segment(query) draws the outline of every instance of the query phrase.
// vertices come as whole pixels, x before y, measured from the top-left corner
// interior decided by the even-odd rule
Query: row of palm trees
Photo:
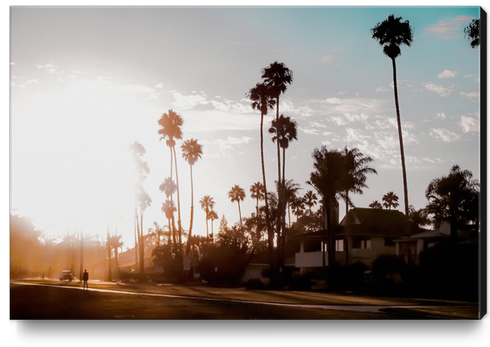
[[[374,200],[369,206],[370,208],[381,209],[384,207],[390,209],[390,211],[392,207],[395,208],[399,206],[398,202],[399,198],[394,192],[390,191],[390,192],[386,193],[382,198],[383,203],[381,203],[377,200]]]

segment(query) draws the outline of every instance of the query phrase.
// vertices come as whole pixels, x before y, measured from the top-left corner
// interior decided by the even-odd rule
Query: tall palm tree
[[[305,205],[305,201],[303,197],[295,197],[290,203],[291,208],[293,213],[296,217],[296,223],[298,220],[299,216],[300,216],[304,213]]]
[[[212,210],[213,207],[215,203],[212,197],[208,195],[205,195],[200,201],[201,208],[205,211],[206,219],[206,229],[207,237],[209,237],[208,226],[208,219],[209,211]]]
[[[118,256],[118,249],[123,246],[123,243],[121,239],[122,235],[116,235],[112,236],[108,236],[108,246],[110,249],[114,249],[114,256],[116,268],[116,274],[119,269]]]
[[[346,215],[350,206],[354,206],[353,205],[349,198],[349,192],[361,194],[363,193],[363,188],[369,188],[366,184],[366,174],[371,173],[377,174],[376,170],[367,165],[374,160],[370,157],[362,154],[359,149],[355,148],[348,150],[347,145],[342,151],[345,161],[347,172],[344,190],[341,194],[341,196],[346,203]]]
[[[189,237],[193,236],[192,235],[193,219],[194,212],[193,195],[193,181],[192,168],[194,164],[197,160],[201,158],[202,152],[202,145],[198,144],[196,140],[192,139],[190,140],[186,140],[182,146],[181,146],[183,158],[188,162],[190,167],[191,189],[191,212],[189,232]]]
[[[395,18],[394,15],[390,15],[387,20],[377,24],[372,30],[371,28],[372,38],[378,40],[379,44],[383,47],[383,51],[392,61],[393,72],[394,94],[398,128],[401,157],[404,192],[405,214],[407,217],[409,213],[408,194],[408,188],[405,163],[405,159],[403,142],[401,121],[399,108],[395,58],[396,59],[401,54],[400,45],[404,44],[410,46],[413,40],[412,36],[413,30],[408,21],[402,22],[402,17]]]
[[[260,129],[260,147],[261,153],[262,181],[265,193],[267,192],[266,175],[265,170],[263,138],[263,124],[264,116],[268,114],[268,109],[271,109],[275,106],[276,102],[272,95],[269,87],[263,83],[258,83],[254,88],[250,89],[247,95],[252,102],[252,109],[260,110],[261,114]],[[274,244],[273,246],[274,233],[269,218],[269,211],[268,194],[264,195],[266,227],[268,234],[268,245],[271,270],[273,267],[273,260]]]
[[[472,48],[474,48],[480,45],[480,29],[479,31],[480,24],[480,20],[478,19],[473,19],[471,23],[464,29],[465,35],[470,41],[470,44]]]
[[[262,78],[264,79],[264,83],[269,89],[272,97],[276,99],[276,116],[275,120],[279,121],[279,105],[280,95],[286,91],[289,84],[291,84],[293,80],[293,72],[283,63],[279,63],[276,61],[266,68],[262,69]],[[276,141],[278,168],[278,181],[281,186],[282,181],[281,177],[281,169],[280,146],[280,141]],[[283,198],[279,192],[278,199],[279,197],[279,211],[282,211],[283,204],[282,202]],[[277,223],[277,227],[281,229],[282,223]],[[278,218],[281,218],[282,214],[280,212]],[[278,228],[278,235],[280,231]]]
[[[251,198],[256,199],[256,214],[257,218],[259,214],[259,209],[258,204],[259,206],[259,201],[264,199],[265,197],[265,189],[263,184],[259,182],[255,182],[251,187],[250,190],[251,194]]]
[[[140,273],[143,274],[144,272],[144,250],[143,219],[144,212],[146,208],[150,206],[152,201],[148,194],[144,191],[144,190],[140,192],[139,197],[139,215],[140,219],[139,224],[139,239],[140,253],[139,251],[140,261],[139,263],[140,267]]]
[[[179,185],[177,165],[175,146],[176,142],[174,141],[177,139],[182,139],[182,134],[183,118],[172,110],[169,110],[168,113],[163,114],[157,123],[162,127],[157,131],[161,136],[160,140],[166,139],[166,145],[169,147],[171,155],[171,171],[170,176],[172,179],[172,158],[175,164],[176,181],[177,203],[178,222],[179,244],[180,247],[182,240],[182,230],[180,214],[180,206]]]
[[[391,210],[392,207],[395,208],[399,206],[398,200],[399,200],[398,196],[393,192],[389,191],[391,192],[389,192],[383,196],[382,200],[383,202],[383,206],[386,207]]]
[[[230,197],[231,202],[237,202],[238,204],[239,216],[240,220],[240,224],[243,225],[242,221],[240,205],[240,201],[243,201],[246,196],[245,194],[245,190],[238,185],[234,185],[228,194],[229,199]]]
[[[285,160],[286,162],[285,152],[288,147],[290,142],[297,139],[297,123],[289,117],[285,117],[282,115],[277,119],[273,120],[270,128],[269,133],[273,134],[272,141],[277,142],[282,149],[283,153],[282,166],[282,180],[278,186],[279,198],[279,204],[280,212],[279,216],[280,220],[279,224],[284,233],[285,223],[285,216],[287,201],[286,203],[285,188]],[[280,230],[278,230],[278,234],[280,234]],[[283,245],[284,243],[284,237],[283,239]]]

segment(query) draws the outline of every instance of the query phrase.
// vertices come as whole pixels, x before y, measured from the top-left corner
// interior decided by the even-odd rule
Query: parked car
[[[73,275],[71,271],[69,270],[63,270],[60,274],[60,278],[59,276],[60,281],[67,280],[71,282],[73,279]]]

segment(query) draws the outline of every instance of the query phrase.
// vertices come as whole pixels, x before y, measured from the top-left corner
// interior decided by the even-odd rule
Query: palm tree
[[[377,209],[382,209],[382,204],[378,201],[376,200],[372,202],[369,206],[370,208]]]
[[[346,201],[346,215],[350,206],[354,206],[353,205],[349,198],[349,192],[361,194],[363,193],[363,188],[369,187],[365,184],[366,180],[366,174],[371,173],[377,174],[376,170],[367,165],[374,160],[370,157],[362,154],[359,149],[355,148],[348,150],[347,145],[342,152],[344,156],[347,172],[345,184],[345,190],[341,193],[341,197]]]
[[[189,237],[193,236],[192,235],[193,219],[194,212],[193,195],[193,183],[192,168],[194,164],[197,160],[201,158],[202,152],[202,145],[198,144],[196,140],[192,139],[190,140],[186,140],[182,146],[181,146],[183,158],[189,163],[190,167],[191,189],[191,212],[189,232]]]
[[[211,222],[212,230],[211,235],[213,235],[212,237],[214,238],[214,225],[213,221],[219,218],[215,210],[210,210],[207,217]]]
[[[167,218],[168,222],[169,231],[172,235],[174,243],[176,242],[176,233],[174,213],[176,210],[172,197],[175,192],[177,188],[176,183],[170,178],[172,177],[167,177],[162,183],[159,187],[160,191],[164,193],[166,196],[167,201],[163,203],[162,210],[165,214]],[[171,220],[172,224],[169,224]]]
[[[207,237],[209,237],[208,228],[208,218],[209,212],[213,207],[215,203],[212,197],[208,195],[205,195],[200,201],[201,208],[205,211],[206,219],[206,227]]]
[[[472,48],[474,48],[480,45],[480,33],[479,29],[480,25],[480,20],[478,19],[473,19],[471,23],[464,29],[465,35],[470,41],[470,44]]]
[[[395,59],[401,54],[400,45],[404,44],[410,46],[413,40],[412,35],[413,29],[411,28],[408,20],[403,23],[401,17],[395,18],[394,15],[390,15],[387,20],[377,24],[372,30],[371,28],[372,38],[378,40],[379,44],[383,47],[383,52],[392,60],[395,104],[397,117],[398,131],[401,156],[404,193],[405,213],[408,217],[409,212],[408,195],[408,188],[405,163],[405,159],[402,132],[400,113],[399,109]]]
[[[383,206],[386,207],[391,210],[392,207],[395,208],[399,206],[398,202],[399,198],[398,197],[395,193],[390,191],[391,192],[389,192],[383,196],[382,200],[383,202]]]
[[[240,205],[240,201],[243,201],[246,195],[244,189],[237,185],[234,185],[228,194],[229,199],[230,197],[231,202],[237,202],[238,204],[239,216],[240,220],[240,224],[243,225],[242,222],[241,212]]]
[[[279,122],[279,101],[280,95],[286,91],[289,83],[290,85],[293,80],[293,72],[283,63],[279,63],[276,61],[266,68],[262,69],[262,77],[264,80],[264,84],[269,88],[271,96],[276,99],[276,116],[275,120]],[[279,187],[281,187],[283,181],[281,178],[281,166],[280,149],[281,141],[276,141],[277,149],[278,171],[278,177]],[[279,209],[280,212],[278,218],[282,218],[283,199],[282,195],[279,191],[278,199]],[[278,233],[279,235],[281,226],[282,228],[282,223],[277,223]]]
[[[314,167],[315,171],[310,174],[310,179],[307,183],[314,187],[321,196],[325,215],[324,242],[326,242],[328,247],[328,254],[329,266],[333,266],[335,262],[335,238],[334,234],[338,222],[335,217],[335,210],[338,205],[337,200],[338,196],[344,189],[344,181],[346,176],[345,163],[342,153],[335,150],[328,150],[324,145],[320,149],[315,148],[312,154],[314,161]],[[322,249],[323,254],[322,258],[323,266],[325,268],[325,248]]]
[[[276,103],[271,93],[270,89],[266,84],[258,83],[255,87],[251,89],[247,95],[252,102],[252,109],[260,110],[261,114],[260,129],[260,140],[261,158],[262,176],[264,192],[267,192],[266,178],[264,158],[263,133],[263,122],[264,116],[268,114],[268,109],[272,109]],[[273,267],[273,245],[274,233],[269,218],[269,213],[268,194],[264,195],[266,225],[268,233],[268,245],[271,270]]]
[[[291,180],[286,180],[283,187],[284,193],[284,199],[285,205],[288,211],[289,228],[291,226],[291,222],[290,209],[292,205],[297,200],[297,192],[301,189],[299,185],[299,184],[293,182],[292,178]]]
[[[109,236],[108,239],[108,246],[110,249],[114,249],[114,256],[116,267],[116,274],[119,269],[118,258],[118,249],[123,246],[123,243],[121,239],[122,235],[117,235],[113,236]]]
[[[175,164],[176,180],[177,203],[178,221],[179,245],[181,245],[182,239],[182,230],[180,214],[180,205],[179,186],[177,164],[176,158],[175,143],[176,145],[175,139],[182,139],[182,132],[181,128],[183,124],[183,118],[172,110],[169,110],[168,113],[163,114],[157,123],[162,127],[157,131],[161,136],[160,140],[166,139],[166,145],[169,147],[171,155],[171,163],[170,176],[172,179],[172,158]]]
[[[296,222],[298,221],[298,217],[302,215],[304,212],[305,206],[305,202],[304,198],[300,197],[295,197],[290,203],[291,208],[294,215],[296,215]]]
[[[256,216],[258,217],[259,214],[258,209],[259,200],[263,200],[265,197],[265,191],[264,186],[261,182],[256,182],[251,186],[250,190],[251,194],[251,198],[256,199]]]
[[[146,151],[142,145],[135,141],[130,147],[130,151],[132,152],[135,165],[135,173],[137,180],[135,187],[135,220],[137,236],[137,241],[139,244],[139,259],[140,273],[144,274],[144,262],[143,217],[144,212],[147,207],[151,205],[151,199],[145,191],[143,186],[143,182],[146,178],[146,174],[150,173],[147,163],[142,158]]]
[[[309,189],[303,197],[305,205],[308,207],[309,214],[312,214],[312,209],[317,202],[317,197],[315,193],[312,191],[310,190]]]

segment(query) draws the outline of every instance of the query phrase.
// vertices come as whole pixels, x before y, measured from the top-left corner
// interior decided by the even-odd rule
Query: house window
[[[371,250],[371,239],[368,237],[362,237],[358,236],[352,238],[352,248],[363,249]]]
[[[395,245],[395,241],[394,241],[395,239],[390,237],[386,237],[388,238],[385,238],[385,246],[390,247],[396,246]]]
[[[341,252],[345,251],[344,250],[344,240],[342,239],[338,240],[336,240],[335,243],[335,247],[336,251]]]

